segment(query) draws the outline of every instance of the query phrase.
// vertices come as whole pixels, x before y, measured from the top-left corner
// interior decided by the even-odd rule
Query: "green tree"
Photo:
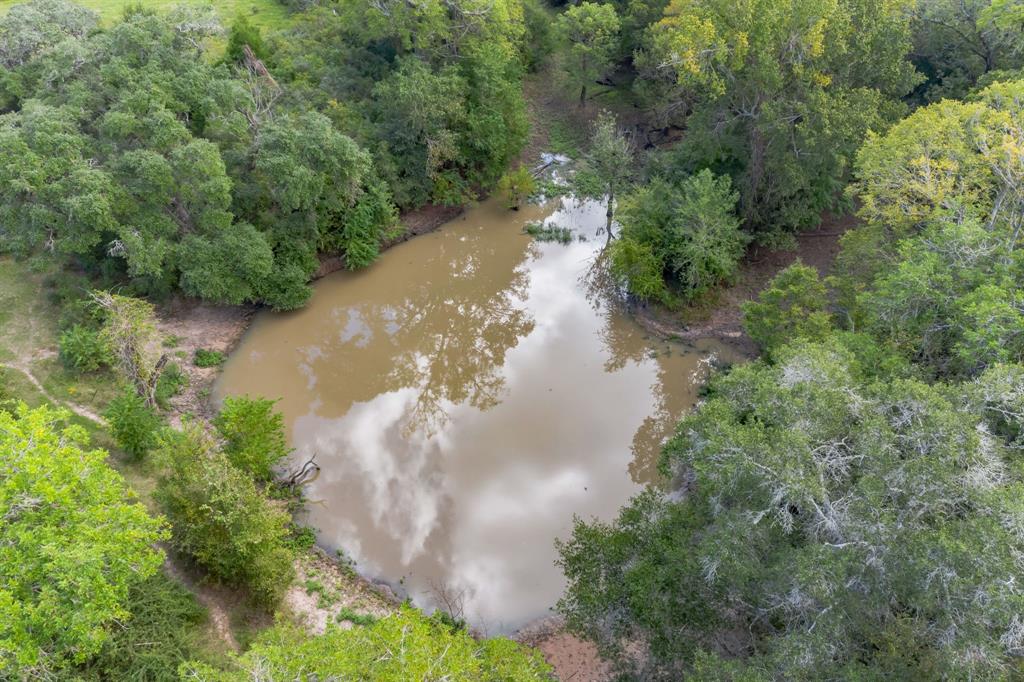
[[[113,399],[104,415],[109,422],[111,434],[119,447],[135,460],[141,460],[156,444],[158,431],[162,425],[161,419],[147,403],[131,389]]]
[[[687,483],[684,495],[668,495],[652,490],[633,501],[612,524],[578,522],[571,539],[559,547],[570,587],[559,605],[573,631],[586,635],[642,679],[675,679],[705,651],[730,641],[731,669],[744,679],[927,679],[941,677],[1000,679],[1012,669],[1021,636],[1021,594],[1009,584],[1022,538],[1007,520],[1016,516],[1022,482],[1006,440],[993,435],[963,389],[905,379],[871,378],[875,358],[856,359],[834,338],[823,344],[800,344],[776,350],[774,365],[756,361],[713,380],[707,401],[681,423],[665,454],[664,468]]]
[[[661,21],[651,27],[640,61],[641,72],[660,79],[666,65],[676,74],[672,89],[655,91],[672,99],[663,103],[669,120],[687,127],[686,143],[672,152],[673,163],[686,173],[706,167],[730,172],[741,195],[741,218],[763,243],[786,243],[789,232],[818,224],[823,210],[838,208],[854,155],[867,130],[884,130],[903,110],[897,99],[908,93],[918,80],[906,56],[910,46],[907,1],[880,3],[869,0],[673,0]]]
[[[287,545],[289,516],[261,493],[248,473],[234,466],[198,424],[186,423],[181,431],[164,430],[156,457],[163,469],[154,494],[172,525],[171,545],[193,558],[215,577],[229,584],[246,586],[257,604],[268,608],[275,606],[294,578],[293,555]]]
[[[616,118],[608,112],[601,112],[594,125],[589,147],[580,160],[572,181],[573,194],[579,199],[592,199],[606,202],[606,232],[608,243],[612,238],[612,231],[616,198],[628,188],[635,174],[634,168],[635,162],[633,145],[619,128]]]
[[[274,409],[276,401],[266,399],[229,396],[224,399],[224,403],[214,423],[221,436],[225,439],[224,452],[234,465],[262,481],[270,481],[273,477],[273,468],[290,453],[285,436],[283,415]]]
[[[1019,155],[1022,126],[1020,104],[1024,81],[992,84],[969,103],[945,101],[922,108],[883,135],[871,135],[858,155],[856,191],[864,224],[846,235],[837,264],[838,301],[853,324],[887,340],[907,356],[942,376],[975,375],[994,362],[1019,361],[1024,355],[1020,294],[1019,248],[1024,217],[1024,199],[1018,189],[1024,176],[1014,159]]]
[[[918,3],[914,10],[912,27],[914,48],[912,58],[916,66],[928,79],[917,89],[921,99],[928,102],[937,102],[944,98],[961,99],[985,75],[999,69],[1015,69],[1024,64],[1017,46],[1021,32],[1021,22],[1011,19],[1013,13],[1005,11],[1018,3],[1001,0],[931,0]]]
[[[8,70],[25,64],[42,52],[53,48],[67,38],[81,38],[97,25],[98,17],[95,12],[65,0],[31,0],[14,5],[0,20],[0,64]]]
[[[816,268],[802,264],[799,260],[775,276],[766,288],[758,295],[758,300],[744,303],[742,307],[744,328],[749,336],[769,355],[777,348],[801,339],[821,342],[831,332],[832,326],[828,309],[828,292]]]
[[[104,450],[86,450],[89,438],[81,427],[63,425],[69,414],[44,407],[30,410],[22,404],[13,413],[0,410],[0,539],[0,676],[13,679],[43,678],[73,663],[81,663],[99,650],[109,636],[108,626],[129,616],[126,605],[131,588],[156,572],[164,559],[153,544],[166,537],[162,521],[152,518],[133,497],[122,477],[107,465]]]
[[[497,185],[497,189],[505,195],[507,207],[513,210],[518,210],[521,206],[522,202],[536,192],[537,184],[531,173],[524,165],[520,164],[514,171],[510,171],[504,174]]]
[[[114,365],[123,380],[132,386],[138,396],[151,408],[156,408],[156,389],[160,374],[167,362],[167,355],[161,351],[161,340],[157,328],[154,306],[145,300],[97,290],[91,293],[92,299],[105,316],[99,337],[114,357]]]
[[[632,293],[641,297],[639,291],[647,290],[658,295],[658,288],[650,286],[649,279],[656,273],[659,278],[666,278],[681,291],[685,299],[691,299],[718,283],[734,275],[749,238],[740,228],[735,212],[738,196],[732,189],[728,176],[717,176],[706,169],[677,185],[655,178],[623,199],[619,219],[622,226],[621,239],[612,245],[611,272],[626,283]],[[648,262],[644,252],[649,251],[654,259]]]
[[[569,52],[567,68],[571,81],[580,87],[579,101],[581,106],[585,103],[588,85],[603,77],[610,68],[618,43],[619,21],[614,5],[589,2],[583,2],[569,7],[559,16],[558,25],[562,34],[569,45]]]
[[[245,14],[239,14],[232,23],[228,33],[228,40],[224,55],[224,61],[231,63],[242,63],[246,57],[244,53],[246,46],[256,59],[265,60],[269,54],[259,27],[253,24]]]
[[[199,682],[240,682],[253,679],[362,679],[380,682],[396,682],[414,679],[441,679],[463,682],[522,682],[550,680],[550,669],[536,651],[532,651],[506,638],[476,640],[463,629],[453,629],[436,618],[425,617],[421,612],[406,606],[397,613],[381,619],[370,625],[344,630],[330,625],[324,634],[310,637],[305,630],[284,623],[263,633],[245,654],[234,659],[231,670],[219,670],[200,664],[191,664],[184,669],[183,679]]]

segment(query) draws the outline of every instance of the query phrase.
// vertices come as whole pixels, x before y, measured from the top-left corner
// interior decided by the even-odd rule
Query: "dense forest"
[[[562,191],[606,208],[606,244],[598,259],[613,298],[628,309],[684,316],[737,278],[751,252],[792,249],[828,215],[855,215],[828,277],[797,260],[743,307],[743,328],[760,355],[717,372],[663,449],[660,484],[632,499],[611,522],[583,519],[556,545],[568,586],[557,606],[569,633],[593,643],[622,680],[1017,679],[1024,671],[1024,255],[1024,4],[1011,0],[620,0],[544,4],[544,0],[287,0],[287,21],[269,31],[248,15],[217,16],[216,6],[130,4],[108,18],[66,0],[29,0],[0,15],[0,270],[45,273],[59,366],[52,377],[84,377],[104,399],[98,418],[44,398],[57,392],[58,378],[25,384],[15,346],[36,333],[4,312],[0,372],[0,680],[545,680],[554,674],[538,652],[504,637],[482,638],[458,618],[402,605],[385,617],[356,614],[316,635],[281,614],[282,601],[315,537],[294,516],[302,507],[302,471],[281,475],[290,453],[282,417],[270,399],[230,397],[213,413],[172,414],[167,402],[187,380],[159,327],[159,306],[171,300],[295,309],[306,305],[323,259],[338,258],[350,269],[368,268],[419,211],[463,206],[496,192],[514,209],[540,194]],[[565,188],[536,181],[527,145],[550,112],[530,98],[542,86],[568,94],[557,102],[581,134]],[[205,643],[205,612],[190,588],[205,580],[242,592],[254,623],[236,649],[224,651]],[[166,556],[185,558],[196,579],[162,569]],[[216,367],[224,357],[203,352],[193,363]]]

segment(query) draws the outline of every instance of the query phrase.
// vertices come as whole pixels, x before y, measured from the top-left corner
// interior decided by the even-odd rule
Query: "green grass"
[[[289,22],[289,10],[276,0],[139,0],[129,3],[129,0],[75,0],[77,4],[93,10],[98,13],[103,23],[108,25],[122,15],[127,4],[140,4],[144,7],[160,11],[166,11],[179,4],[192,6],[213,5],[222,23],[227,27],[238,14],[246,14],[253,23],[266,31],[271,31],[286,27]],[[0,14],[6,13],[9,9],[24,0],[0,0]]]
[[[58,313],[45,296],[39,294],[44,288],[44,274],[34,271],[26,261],[16,261],[8,257],[0,257],[0,362],[8,362],[21,358],[31,357],[39,351],[48,349],[57,352]]]

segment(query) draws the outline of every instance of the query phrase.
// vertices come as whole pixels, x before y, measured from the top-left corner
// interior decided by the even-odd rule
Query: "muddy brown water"
[[[318,282],[310,304],[298,312],[259,315],[225,366],[215,396],[248,394],[279,398],[297,464],[314,454],[322,472],[308,487],[308,519],[325,549],[342,550],[365,576],[386,582],[424,607],[458,610],[475,626],[488,633],[509,632],[549,612],[565,587],[552,542],[569,535],[574,517],[611,519],[625,501],[655,479],[659,448],[679,417],[695,403],[698,389],[715,360],[735,360],[735,355],[711,341],[686,346],[650,338],[625,312],[605,298],[590,266],[604,242],[602,206],[565,200],[512,212],[489,200],[438,230],[389,249],[373,267],[354,273],[337,273]],[[529,220],[545,220],[574,230],[570,244],[536,242],[522,230]]]

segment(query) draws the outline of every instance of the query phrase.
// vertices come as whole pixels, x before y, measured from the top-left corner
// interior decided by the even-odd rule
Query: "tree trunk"
[[[148,406],[155,409],[157,407],[156,396],[156,390],[159,379],[169,359],[168,354],[163,354],[157,362],[149,379],[148,384],[144,386],[144,395],[142,395]]]
[[[585,106],[586,94],[587,87],[585,83],[581,88],[579,102],[579,106],[581,107]]]
[[[608,202],[606,214],[606,223],[607,243],[610,243],[612,236],[612,228],[614,209],[614,194],[610,192],[608,196]]]

